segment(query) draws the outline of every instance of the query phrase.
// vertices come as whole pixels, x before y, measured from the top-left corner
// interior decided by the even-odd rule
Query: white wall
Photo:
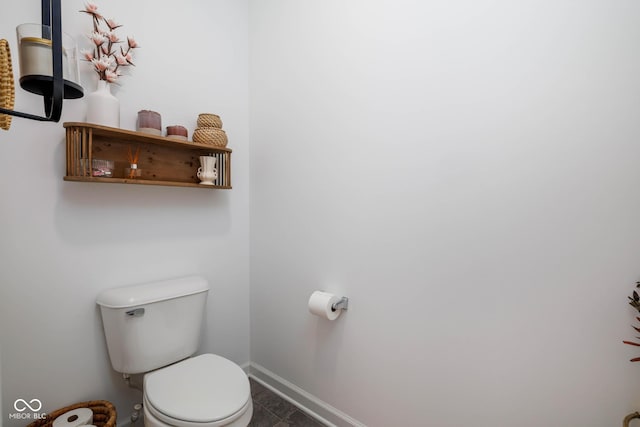
[[[125,420],[139,394],[128,390],[109,366],[95,296],[105,287],[194,273],[204,274],[213,284],[202,351],[215,351],[243,364],[249,360],[249,276],[251,272],[251,360],[369,426],[410,425],[616,426],[639,402],[638,367],[626,361],[636,353],[620,341],[631,337],[632,311],[624,302],[637,277],[640,230],[637,222],[640,145],[638,122],[640,6],[630,1],[464,1],[434,2],[365,0],[309,2],[277,0],[251,2],[247,24],[247,1],[185,2],[170,8],[148,1],[113,0],[100,6],[141,41],[136,67],[117,92],[122,105],[122,127],[134,128],[136,111],[146,108],[162,112],[164,124],[183,123],[193,130],[198,112],[221,113],[234,150],[233,191],[65,183],[62,125],[15,119],[10,132],[0,131],[0,225],[0,327],[3,422],[17,398],[39,398],[47,411],[85,399],[111,399]],[[306,299],[318,287],[350,296],[350,311],[330,325],[307,314]],[[6,9],[0,16],[0,36],[11,40],[17,70],[14,25],[39,20],[38,3]],[[80,1],[64,1],[64,28],[79,38],[89,26]],[[83,119],[84,101],[65,102],[63,122]],[[17,108],[40,112],[40,99],[18,90]],[[251,242],[249,238],[249,130],[251,134]],[[91,72],[84,73],[85,87],[91,88]],[[249,76],[247,34],[252,48]],[[251,86],[251,128],[247,83]]]
[[[211,282],[205,336],[201,351],[215,351],[241,364],[249,362],[249,285],[248,82],[248,5],[246,1],[220,0],[213,2],[186,0],[177,5],[162,2],[113,0],[98,3],[104,13],[124,25],[117,33],[136,36],[141,45],[129,77],[124,77],[116,93],[121,103],[122,128],[134,129],[137,110],[151,109],[162,113],[163,125],[184,124],[193,132],[199,112],[220,113],[233,150],[233,191],[208,191],[196,189],[64,182],[64,132],[62,121],[84,121],[84,100],[65,102],[61,124],[14,119],[10,132],[0,131],[0,195],[2,199],[0,253],[0,341],[2,345],[2,417],[8,427],[27,423],[6,421],[16,399],[40,399],[46,412],[83,400],[108,399],[115,403],[123,420],[128,418],[133,402],[141,400],[138,392],[128,390],[109,364],[95,298],[104,288],[190,274],[203,274]],[[14,28],[19,23],[40,21],[39,2],[20,2],[0,13],[0,38],[7,38],[11,43],[14,71],[19,72]],[[84,44],[84,35],[92,29],[89,16],[77,12],[85,6],[82,0],[63,1],[63,28]],[[42,99],[17,89],[16,109],[42,112]],[[87,93],[95,88],[96,78],[85,62],[83,81]]]
[[[625,300],[640,274],[640,167],[640,96],[640,3],[624,0],[569,0],[339,1],[258,0],[250,2],[251,182],[251,361],[369,426],[617,426],[625,415],[640,408],[640,367],[627,361],[638,352],[620,342],[632,336],[633,311]],[[314,289],[327,289],[351,297],[350,310],[332,325],[309,315],[305,302]]]

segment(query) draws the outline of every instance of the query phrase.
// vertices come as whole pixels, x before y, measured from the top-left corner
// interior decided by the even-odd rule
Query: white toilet
[[[193,276],[183,278],[106,290],[98,296],[97,303],[100,307],[110,360],[115,371],[125,374],[144,374],[143,400],[145,427],[247,427],[253,412],[249,381],[243,370],[236,364],[213,353],[190,357],[197,351],[209,285],[203,277]]]

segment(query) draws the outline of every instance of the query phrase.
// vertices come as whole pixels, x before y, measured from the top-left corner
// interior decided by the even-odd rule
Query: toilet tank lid
[[[209,287],[207,280],[199,276],[189,276],[173,279],[120,287],[105,290],[99,294],[96,300],[98,305],[109,308],[128,308],[195,294],[208,291]]]

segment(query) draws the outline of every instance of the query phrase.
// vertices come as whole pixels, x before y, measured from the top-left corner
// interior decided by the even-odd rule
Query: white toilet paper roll
[[[333,294],[321,291],[315,291],[310,297],[308,304],[309,310],[314,315],[330,320],[335,320],[341,313],[342,309],[332,310],[332,305],[340,301],[341,298]]]
[[[89,425],[93,423],[93,411],[88,408],[78,408],[67,412],[57,417],[53,422],[53,427],[73,427]]]

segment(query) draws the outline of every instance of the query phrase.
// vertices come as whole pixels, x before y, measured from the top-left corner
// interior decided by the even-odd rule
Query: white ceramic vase
[[[217,179],[218,176],[216,166],[217,157],[209,156],[199,156],[201,167],[198,168],[197,173],[197,177],[201,180],[200,184],[207,185],[215,185],[213,181]]]
[[[86,96],[87,107],[86,122],[116,128],[120,128],[120,104],[118,99],[111,93],[110,84],[103,80],[98,80],[97,90]]]

